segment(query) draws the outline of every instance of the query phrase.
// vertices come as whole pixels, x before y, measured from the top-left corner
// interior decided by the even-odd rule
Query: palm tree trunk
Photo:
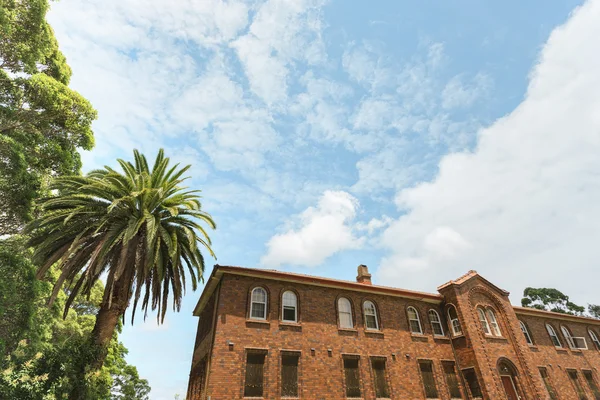
[[[101,369],[108,353],[108,348],[119,320],[127,308],[129,300],[129,295],[131,280],[131,273],[125,273],[114,285],[111,302],[103,301],[97,314],[95,324],[91,334],[91,346],[89,355],[81,360],[82,364],[79,369],[79,378],[69,396],[69,400],[88,400],[86,385],[86,375],[91,372],[95,372]],[[108,287],[104,290],[110,290]]]

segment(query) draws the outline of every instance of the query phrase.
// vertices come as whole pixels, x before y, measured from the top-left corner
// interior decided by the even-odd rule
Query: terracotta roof
[[[436,289],[439,291],[449,286],[454,285],[460,286],[474,277],[478,277],[497,290],[508,297],[509,292],[505,290],[500,288],[483,277],[475,270],[470,270],[465,274],[455,280],[451,280],[440,286]]]

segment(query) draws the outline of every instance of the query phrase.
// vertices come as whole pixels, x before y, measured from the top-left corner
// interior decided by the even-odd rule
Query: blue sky
[[[510,292],[516,304],[525,286],[558,287],[579,303],[599,302],[597,259],[600,161],[597,156],[600,145],[600,53],[598,49],[600,1],[551,1],[409,1],[271,0],[258,1],[63,0],[53,4],[49,17],[74,73],[72,85],[97,107],[96,148],[83,156],[85,171],[130,156],[135,147],[151,156],[162,146],[175,161],[192,164],[190,185],[203,190],[205,210],[214,215],[219,228],[212,234],[219,264],[279,269],[353,280],[359,263],[369,264],[376,283],[434,292],[437,286],[473,268]],[[163,327],[150,320],[125,327],[122,337],[130,352],[128,358],[152,384],[152,399],[172,399],[176,393],[185,394],[197,321],[191,314],[200,293],[187,292],[181,314],[169,314]]]

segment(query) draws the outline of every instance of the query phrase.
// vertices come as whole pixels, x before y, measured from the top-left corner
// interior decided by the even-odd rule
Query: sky
[[[62,0],[53,4],[48,17],[74,74],[70,85],[91,101],[100,114],[94,125],[96,147],[83,155],[84,171],[114,163],[117,158],[131,159],[134,147],[152,157],[162,146],[173,161],[191,164],[189,186],[203,190],[203,208],[214,216],[219,228],[211,234],[218,260],[207,259],[207,276],[214,264],[269,268],[354,281],[358,264],[369,265],[375,283],[433,292],[443,283],[473,269],[511,293],[511,302],[518,304],[524,287],[556,287],[581,304],[600,303],[598,256],[600,237],[600,51],[600,1],[546,0],[487,2],[476,0],[433,1],[279,0],[175,0]],[[121,337],[130,352],[127,358],[152,385],[151,400],[184,398],[198,320],[191,314],[202,290],[186,293],[181,312],[168,314],[164,325],[158,326],[152,318],[125,327]]]

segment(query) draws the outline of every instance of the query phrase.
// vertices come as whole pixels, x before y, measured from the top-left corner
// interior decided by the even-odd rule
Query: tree
[[[577,315],[582,315],[585,310],[585,308],[571,302],[567,296],[558,290],[553,288],[533,288],[529,287],[524,290],[523,297],[521,301],[522,306],[527,307],[556,312]]]
[[[81,166],[78,148],[89,150],[93,147],[92,121],[96,118],[96,112],[85,98],[68,87],[71,71],[64,56],[60,51],[53,31],[44,18],[49,7],[48,0],[1,0],[0,5],[0,202],[3,206],[0,210],[0,236],[19,232],[25,222],[33,218],[33,200],[44,192],[46,182],[50,177],[78,173]]]
[[[187,191],[181,184],[186,178],[181,177],[190,167],[179,168],[179,164],[169,168],[169,162],[161,148],[151,170],[145,157],[135,150],[135,163],[118,160],[123,173],[108,167],[90,172],[85,176],[58,177],[49,187],[58,194],[42,201],[42,216],[29,224],[26,231],[32,236],[28,244],[34,248],[34,261],[41,266],[36,275],[42,279],[54,263],[61,272],[49,301],[53,301],[66,283],[70,293],[65,306],[65,316],[76,296],[89,294],[101,275],[106,274],[106,285],[91,337],[95,353],[88,364],[90,371],[101,369],[108,351],[108,346],[120,319],[133,300],[131,319],[133,323],[139,300],[146,316],[149,308],[156,310],[159,323],[163,322],[171,293],[174,310],[179,311],[186,284],[186,270],[189,274],[193,290],[197,289],[197,282],[204,272],[204,258],[200,250],[200,245],[214,255],[209,236],[200,221],[216,228],[210,215],[202,210],[198,190]],[[71,398],[83,397],[80,393]]]
[[[588,304],[588,312],[592,318],[600,319],[600,305]]]

